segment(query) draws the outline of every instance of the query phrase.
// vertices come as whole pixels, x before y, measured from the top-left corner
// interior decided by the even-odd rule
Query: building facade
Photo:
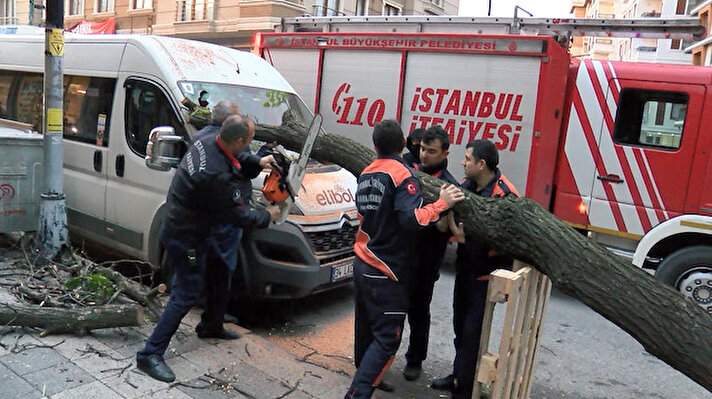
[[[273,31],[275,26],[280,24],[281,18],[305,15],[407,15],[414,14],[437,15],[457,15],[460,0],[239,0],[64,0],[65,18],[65,28],[70,28],[81,22],[94,23],[110,20],[115,28],[115,33],[148,33],[201,40],[237,48],[248,48],[255,33]],[[39,5],[33,6],[30,0],[0,0],[0,24],[30,24],[39,25],[43,19],[42,0],[35,0]]]
[[[686,47],[684,52],[691,54],[691,61],[693,65],[708,66],[712,65],[712,33],[710,30],[712,27],[711,23],[712,9],[712,0],[688,1],[689,16],[694,16],[699,18],[701,24],[706,27],[707,36],[701,40]]]

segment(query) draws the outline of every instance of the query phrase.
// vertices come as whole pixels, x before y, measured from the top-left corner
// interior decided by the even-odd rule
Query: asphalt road
[[[554,291],[547,313],[531,399],[625,399],[642,398],[665,399],[695,399],[712,398],[712,394],[658,359],[646,353],[640,344],[613,324],[574,299]],[[316,363],[347,374],[355,372],[352,364],[353,342],[353,290],[349,287],[294,302],[268,305],[260,309],[263,322],[252,326],[253,331],[284,347],[305,362]],[[401,376],[409,331],[407,325],[401,350],[386,378],[397,386],[394,394],[376,393],[375,398],[447,398],[448,396],[427,387],[431,380],[449,373],[454,352],[452,344],[451,307],[454,272],[452,266],[453,251],[449,250],[435,293],[431,309],[433,315],[428,359],[424,362],[424,375],[416,382],[408,382]],[[497,342],[499,334],[495,327],[502,325],[502,311],[496,311],[492,342]]]

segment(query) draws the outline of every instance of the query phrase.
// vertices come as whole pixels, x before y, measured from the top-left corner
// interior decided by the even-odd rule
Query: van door
[[[63,145],[64,161],[64,190],[67,200],[67,217],[72,230],[81,230],[85,235],[90,234],[104,235],[105,200],[108,164],[108,146],[111,139],[111,112],[116,79],[81,76],[65,76],[64,121],[64,141]]]
[[[587,108],[602,110],[598,118],[594,110],[588,116],[593,120],[602,120],[601,129],[596,143],[598,154],[589,211],[591,230],[637,239],[659,223],[683,212],[697,137],[697,123],[700,119],[705,90],[704,86],[683,84],[623,79],[601,79],[605,74],[603,70],[597,70],[602,64],[589,63],[589,75],[593,76],[591,96],[583,100]]]
[[[119,117],[115,119],[116,131],[121,132],[121,137],[113,140],[109,148],[108,160],[109,166],[106,202],[106,212],[107,228],[125,252],[143,259],[147,259],[149,234],[154,217],[165,200],[172,179],[173,171],[163,172],[148,168],[145,163],[146,145],[150,131],[156,126],[173,126],[177,134],[187,137],[185,130],[177,115],[178,109],[174,107],[166,91],[158,81],[123,75],[123,90],[118,90],[115,110]]]

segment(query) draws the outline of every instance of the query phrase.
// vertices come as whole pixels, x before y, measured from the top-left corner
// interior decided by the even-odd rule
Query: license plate
[[[353,262],[350,261],[349,263],[335,266],[332,267],[332,282],[338,281],[353,276]]]

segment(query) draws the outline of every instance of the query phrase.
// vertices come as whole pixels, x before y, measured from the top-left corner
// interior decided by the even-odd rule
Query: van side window
[[[625,88],[621,91],[613,135],[615,143],[675,150],[680,147],[689,98],[686,93],[657,91],[629,88]]]
[[[10,94],[12,86],[14,80],[14,76],[2,72],[0,75],[0,118],[10,118],[10,115],[8,107],[10,104]]]
[[[66,139],[84,142],[106,147],[109,141],[109,124],[116,79],[78,76],[65,76],[64,121],[64,138]]]
[[[156,86],[144,81],[133,80],[126,83],[125,126],[127,141],[133,151],[142,156],[146,154],[146,147],[150,131],[154,128],[160,126],[173,126],[177,135],[186,136],[185,130],[165,94]]]
[[[16,118],[11,118],[19,121],[32,124],[35,130],[39,132],[43,132],[42,124],[43,116],[43,78],[41,74],[23,75],[20,81],[16,103]]]

